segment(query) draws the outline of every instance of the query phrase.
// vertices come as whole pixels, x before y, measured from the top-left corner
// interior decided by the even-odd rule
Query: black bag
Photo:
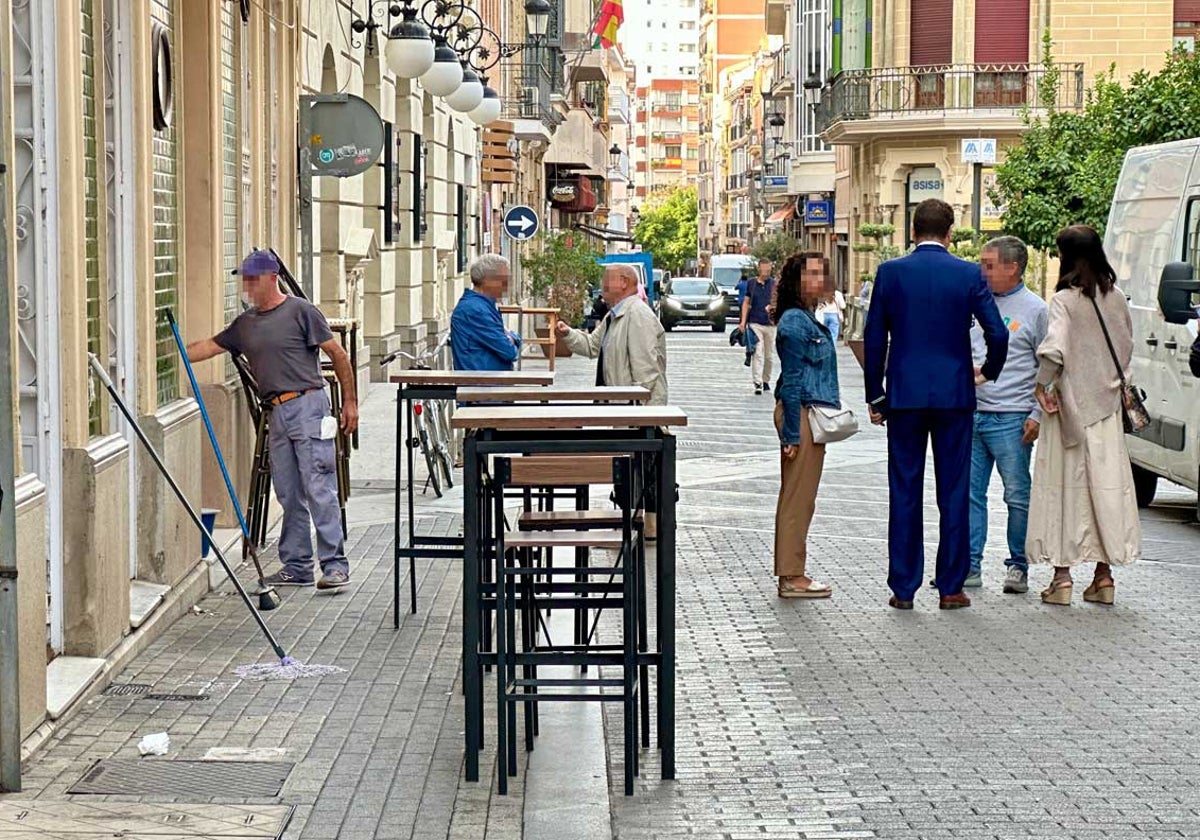
[[[1142,431],[1151,424],[1151,419],[1145,404],[1145,394],[1142,390],[1127,382],[1113,345],[1105,322],[1096,300],[1092,297],[1092,302],[1101,326],[1112,359],[1117,370],[1121,386],[1122,418],[1125,432],[1135,434]]]

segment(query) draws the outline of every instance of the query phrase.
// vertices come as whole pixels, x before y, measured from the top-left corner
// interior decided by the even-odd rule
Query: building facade
[[[699,154],[700,136],[698,82],[692,79],[651,79],[648,84],[638,86],[636,94],[637,114],[634,145],[637,153],[634,168],[636,198],[645,199],[695,183],[699,170]]]
[[[235,522],[167,321],[170,310],[187,341],[212,335],[240,311],[238,281],[229,272],[251,247],[274,247],[298,276],[297,121],[301,95],[351,93],[369,101],[392,131],[392,168],[380,164],[354,179],[316,178],[313,198],[314,300],[330,316],[356,320],[361,382],[366,383],[372,355],[402,347],[418,350],[443,331],[485,229],[481,133],[470,120],[423,90],[417,81],[397,79],[364,35],[354,31],[348,4],[266,0],[246,4],[145,0],[62,0],[32,3],[0,1],[0,82],[13,105],[11,123],[0,128],[11,170],[10,212],[18,354],[11,376],[18,385],[16,467],[20,613],[21,725],[26,736],[51,720],[206,592],[211,582],[196,530],[87,366],[94,353],[194,507],[220,508],[220,526]],[[197,366],[196,373],[238,490],[246,491],[255,432],[233,369],[221,358]]]
[[[1055,108],[1078,109],[1097,74],[1113,65],[1117,79],[1127,79],[1135,70],[1157,70],[1174,44],[1194,37],[1200,4],[1171,0],[1141,0],[1137,2],[1066,2],[1051,0],[996,0],[986,3],[969,0],[842,0],[831,13],[829,76],[821,91],[816,123],[822,139],[835,147],[834,249],[840,278],[850,288],[870,272],[870,255],[852,252],[858,227],[865,222],[894,224],[896,245],[908,243],[910,210],[923,198],[938,197],[954,206],[960,223],[989,234],[999,232],[1001,211],[986,196],[994,165],[1020,137],[1026,108],[1036,114],[1044,103],[1049,81],[1056,75]],[[1047,32],[1052,42],[1053,70],[1042,62],[1042,37]],[[974,162],[973,152],[984,152],[984,162]]]

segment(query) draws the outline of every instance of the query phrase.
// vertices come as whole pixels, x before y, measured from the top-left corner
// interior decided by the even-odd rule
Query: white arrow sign
[[[523,205],[518,205],[510,208],[505,212],[503,220],[503,228],[506,235],[510,238],[517,241],[524,241],[531,238],[536,234],[539,227],[539,220],[535,211],[530,207]]]
[[[508,223],[509,227],[514,227],[519,228],[520,232],[523,233],[535,224],[530,218],[523,216],[518,218],[509,220]]]

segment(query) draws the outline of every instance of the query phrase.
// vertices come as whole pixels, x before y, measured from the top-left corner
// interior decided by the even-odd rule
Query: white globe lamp
[[[420,81],[427,92],[437,97],[447,97],[458,89],[463,80],[463,70],[457,54],[444,40],[439,38],[436,43],[433,65],[425,73],[420,76]]]
[[[445,98],[446,103],[453,109],[462,113],[468,113],[481,103],[484,95],[484,86],[479,77],[464,61],[462,67],[462,80],[460,86],[450,95]]]

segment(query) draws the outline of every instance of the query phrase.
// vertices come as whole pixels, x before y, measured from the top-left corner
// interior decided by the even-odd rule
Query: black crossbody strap
[[[1104,319],[1097,302],[1095,298],[1091,298],[1091,301],[1098,317],[1110,354],[1116,368],[1122,388],[1126,387],[1126,381],[1113,344]]]

